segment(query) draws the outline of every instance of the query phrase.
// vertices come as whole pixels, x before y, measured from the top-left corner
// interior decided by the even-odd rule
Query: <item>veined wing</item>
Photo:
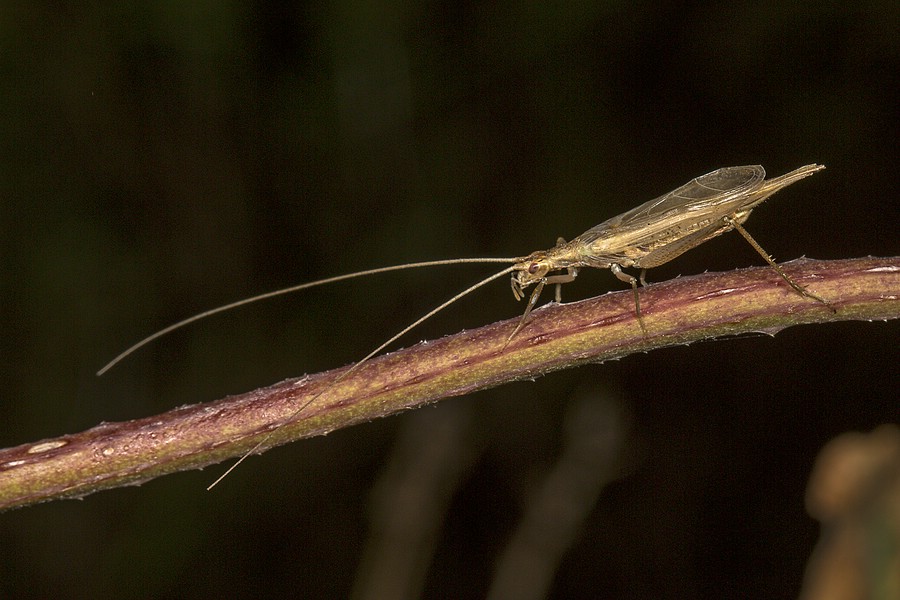
[[[681,187],[595,226],[574,240],[581,244],[593,246],[590,253],[594,255],[617,254],[625,248],[639,248],[671,242],[707,226],[716,218],[730,214],[748,202],[748,193],[760,185],[766,174],[761,165],[722,168],[694,179]]]

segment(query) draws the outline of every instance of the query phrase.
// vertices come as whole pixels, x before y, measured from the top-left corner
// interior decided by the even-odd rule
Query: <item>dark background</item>
[[[288,10],[261,3],[11,4],[0,11],[0,353],[0,445],[9,446],[159,412],[353,362],[419,315],[493,268],[450,267],[341,284],[222,315],[163,339],[99,379],[93,373],[124,347],[173,321],[220,304],[301,281],[399,262],[469,256],[515,256],[546,247],[720,166],[762,163],[772,176],[814,161],[829,167],[758,208],[746,226],[778,260],[897,255],[898,13],[897,2],[795,4],[575,3],[553,8],[543,3],[377,2],[300,3]],[[818,449],[840,432],[898,420],[897,323],[841,323],[653,352],[518,383],[278,449],[247,462],[211,494],[203,489],[225,466],[174,475],[144,485],[0,514],[0,597],[347,597],[353,587],[370,530],[375,486],[399,437],[445,420],[460,434],[449,455],[462,457],[437,534],[421,587],[425,597],[485,597],[497,562],[533,496],[560,455],[573,404],[615,405],[623,416],[616,480],[603,490],[559,564],[549,592],[551,597],[795,598],[819,527],[803,511],[804,487]],[[405,339],[405,345],[520,314],[504,281],[477,292]],[[762,263],[738,235],[721,237],[648,274],[651,280]],[[624,287],[608,273],[586,273],[565,291],[569,301]]]

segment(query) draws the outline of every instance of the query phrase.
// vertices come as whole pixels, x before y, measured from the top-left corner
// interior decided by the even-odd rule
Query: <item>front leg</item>
[[[567,268],[567,273],[543,278],[538,282],[530,296],[523,314],[517,326],[507,340],[507,345],[524,326],[528,317],[535,306],[543,289],[547,284],[556,285],[556,300],[559,304],[561,300],[561,294],[560,289],[561,285],[572,281],[577,277],[578,271],[577,267],[572,266]]]
[[[517,326],[512,333],[511,333],[503,347],[503,351],[516,334],[523,328],[530,313],[537,301],[545,285],[546,280],[542,279],[536,285],[528,301],[524,312]]]

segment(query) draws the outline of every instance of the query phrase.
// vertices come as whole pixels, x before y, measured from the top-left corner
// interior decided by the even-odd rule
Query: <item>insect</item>
[[[812,164],[801,167],[784,175],[766,180],[764,168],[758,165],[722,168],[694,179],[681,187],[599,224],[568,242],[559,237],[556,247],[516,258],[469,258],[419,262],[372,269],[310,282],[241,300],[195,315],[152,334],[121,353],[99,371],[100,376],[137,349],[174,330],[214,314],[264,299],[338,281],[397,270],[466,263],[503,263],[511,265],[465,289],[404,328],[341,374],[331,385],[338,383],[392,343],[426,320],[475,290],[511,272],[512,292],[517,300],[523,300],[527,287],[534,285],[523,314],[507,340],[507,345],[525,325],[545,286],[554,284],[556,301],[561,302],[561,285],[573,281],[583,267],[610,269],[615,276],[632,287],[635,306],[635,317],[646,335],[637,284],[646,285],[644,277],[646,269],[662,265],[694,247],[733,229],[737,230],[790,287],[801,295],[829,306],[825,300],[801,287],[784,272],[743,227],[752,210],[777,191],[825,168],[821,165]],[[249,456],[257,451],[274,434],[273,430],[235,463],[207,489],[213,487]],[[292,420],[329,389],[327,388],[300,406],[288,420]],[[626,273],[624,268],[641,268],[639,278]]]

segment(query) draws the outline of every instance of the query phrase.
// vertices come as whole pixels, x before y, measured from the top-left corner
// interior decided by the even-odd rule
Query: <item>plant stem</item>
[[[569,304],[549,305],[534,311],[525,328],[503,349],[517,319],[503,321],[377,357],[329,388],[331,382],[348,367],[279,383],[237,396],[181,408],[151,417],[118,423],[105,423],[83,432],[0,450],[0,511],[59,498],[81,497],[100,490],[140,483],[165,474],[204,467],[243,454],[272,432],[259,451],[433,402],[591,362],[596,363],[634,353],[728,335],[759,331],[773,334],[791,325],[858,320],[885,320],[900,317],[900,257],[820,261],[801,259],[782,265],[789,276],[829,302],[829,307],[794,292],[769,266],[679,278],[639,289],[646,336],[637,323],[631,289]],[[296,408],[321,392],[321,397],[298,414]]]

